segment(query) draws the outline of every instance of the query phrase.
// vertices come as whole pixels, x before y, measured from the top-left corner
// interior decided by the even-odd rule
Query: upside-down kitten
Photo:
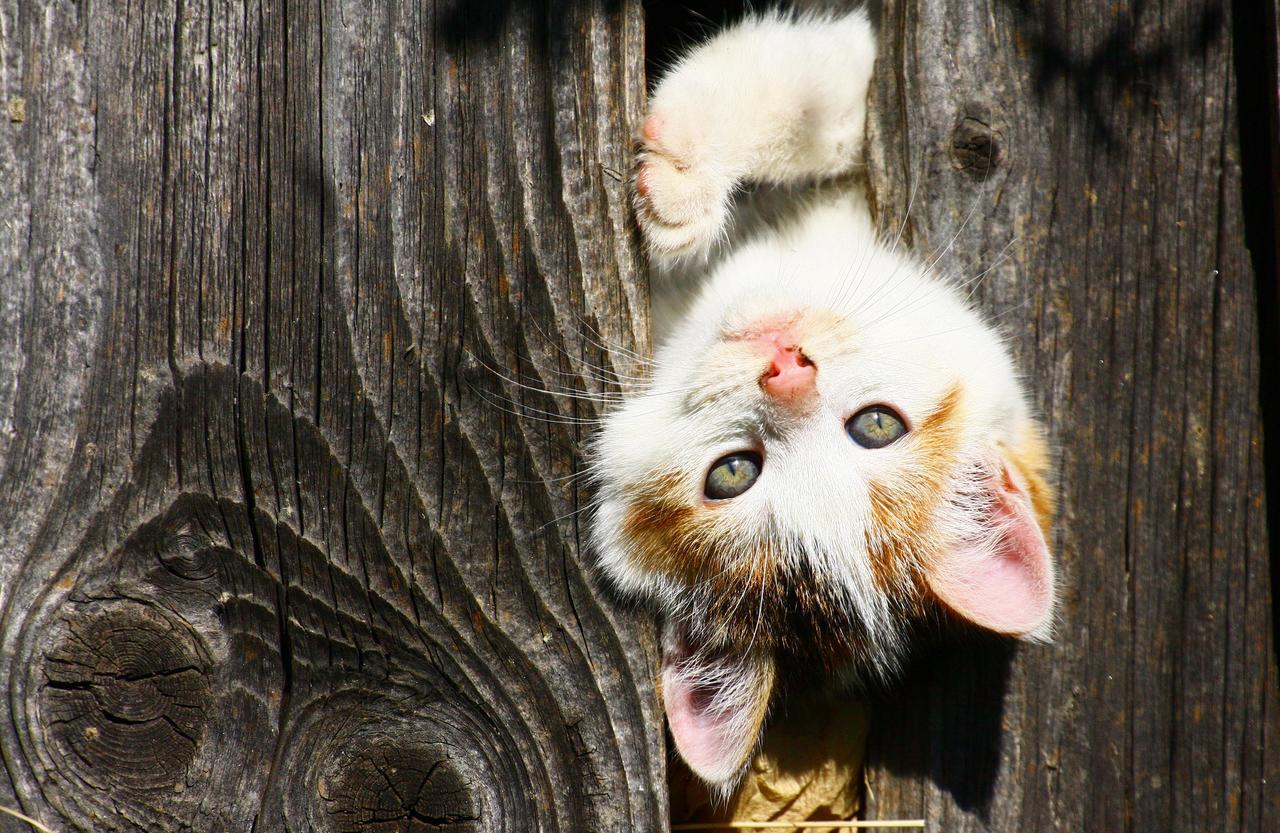
[[[777,185],[824,180],[854,172],[862,160],[866,92],[874,60],[874,35],[864,15],[794,17],[776,13],[750,18],[693,50],[657,85],[643,129],[635,183],[637,218],[653,255],[707,266],[681,317],[653,323],[666,332],[649,385],[608,416],[591,450],[600,503],[591,525],[603,575],[624,594],[653,604],[664,617],[662,695],[676,746],[695,773],[716,787],[730,788],[750,759],[782,668],[820,668],[836,680],[884,677],[894,670],[917,624],[952,615],[1001,633],[1036,639],[1048,637],[1054,606],[1054,567],[1044,539],[1052,507],[1042,434],[1028,412],[1014,367],[998,333],[969,306],[963,293],[875,232],[858,182],[797,196],[791,215],[736,240],[728,231],[736,191],[745,181]]]

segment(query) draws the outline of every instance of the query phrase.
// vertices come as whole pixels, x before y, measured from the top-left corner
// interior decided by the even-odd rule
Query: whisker
[[[578,427],[597,425],[603,421],[598,418],[572,417],[566,415],[536,408],[515,401],[492,397],[484,390],[474,385],[468,384],[469,389],[487,403],[496,409],[520,418],[533,420],[547,423]],[[522,410],[516,410],[506,407],[504,403],[509,403],[516,406]]]
[[[937,265],[951,250],[955,243],[968,226],[981,202],[983,195],[983,191],[977,191],[964,218],[944,247],[925,262],[921,271],[927,274],[935,269]],[[887,310],[875,319],[872,323],[879,323],[895,314],[901,305],[913,303],[917,298],[914,292],[905,299],[900,300],[895,306]],[[904,218],[903,230],[906,225],[906,218]],[[896,285],[888,289],[896,289]],[[899,272],[896,267],[894,273]],[[914,199],[914,186],[912,199]],[[896,252],[897,241],[894,248]]]
[[[557,483],[568,483],[572,481],[588,475],[592,472],[587,467],[576,471],[568,475],[530,480],[513,479],[508,481],[513,484],[520,485],[543,485]]]
[[[546,332],[534,317],[528,320],[545,342],[562,355],[573,366],[581,366],[605,374],[610,374],[619,380],[626,379],[630,381],[643,381],[643,377],[632,377],[628,374],[623,374],[616,370],[597,365],[580,356],[573,355],[564,346],[561,339],[554,339]],[[572,326],[567,328],[580,340],[601,349],[610,357],[621,355],[646,369],[651,367],[652,363],[635,353],[619,346],[615,349],[595,342],[584,336],[580,330]],[[607,378],[597,380],[603,385],[614,384],[622,385],[621,381],[615,382]],[[573,375],[583,378],[584,374],[575,373]],[[588,372],[584,378],[594,378]],[[531,360],[530,363],[537,367],[537,363]],[[580,316],[574,316],[581,322]],[[560,325],[558,318],[556,324]]]
[[[493,375],[521,389],[556,397],[589,401],[597,404],[618,402],[623,398],[621,394],[593,394],[578,390],[568,389],[555,390],[550,388],[527,384],[505,374],[500,370],[489,365],[481,358],[467,350],[468,355]]]
[[[577,330],[578,337],[611,354],[619,354],[645,365],[650,365],[654,363],[651,357],[644,356],[625,346],[611,342],[590,323],[580,315],[575,313],[575,320],[579,325],[587,327],[595,338],[590,338],[584,335],[581,329]]]
[[[580,358],[576,360],[587,370],[595,372],[582,374],[574,370],[563,370],[552,367],[542,367],[540,362],[529,356],[521,354],[516,354],[520,360],[538,368],[540,372],[550,373],[558,376],[576,379],[587,378],[605,385],[622,385],[628,382],[644,382],[651,378],[651,374],[642,376],[631,375],[622,373],[613,369],[600,366]]]
[[[925,291],[900,302],[875,320],[873,324],[888,320],[898,315],[904,315],[919,308],[924,304],[950,289],[959,292],[969,291],[963,296],[966,305],[979,287],[983,278],[1007,259],[1010,247],[1016,242],[1017,237],[1008,242],[989,266],[972,277],[960,282],[949,281],[941,277],[929,281]]]
[[[889,251],[890,258],[896,255],[899,246],[903,238],[910,219],[919,185],[924,176],[920,170],[913,179],[907,206],[901,223]],[[856,297],[866,276],[864,272],[860,270],[852,294]],[[872,259],[873,246],[868,246],[864,251],[864,258],[868,264]],[[883,245],[882,241],[873,241],[877,245]],[[922,157],[921,162],[921,169],[923,169],[924,162]],[[841,305],[845,296],[842,292]]]
[[[906,210],[889,252],[891,258],[896,255],[909,223],[919,185],[923,178],[922,170],[914,177]],[[848,315],[844,316],[841,320],[846,321],[851,317],[862,312],[875,298],[878,293],[868,293],[865,300],[857,305]],[[852,292],[854,298],[858,295],[866,276],[866,272],[860,272]],[[903,263],[900,262],[877,289],[883,289],[897,274]],[[875,246],[867,246],[865,255],[869,264]],[[883,241],[874,241],[874,245],[883,245]],[[921,170],[924,164],[923,158],[921,162]]]
[[[521,538],[528,540],[535,538],[548,528],[561,522],[598,507],[604,502],[604,498],[593,498],[593,499],[569,512],[568,512],[545,523]]]
[[[999,323],[1006,317],[1015,312],[1022,312],[1029,306],[1029,302],[1024,301],[1001,311],[982,320],[945,330],[920,335],[909,338],[882,342],[882,346],[889,346],[933,338]]]
[[[989,266],[966,283],[972,285],[965,297],[966,303],[970,301],[978,289],[982,279],[988,274],[1003,263],[1009,256],[1009,249],[1020,239],[1016,237],[1010,240]],[[958,288],[963,289],[966,284],[960,284]]]
[[[917,176],[914,179],[905,213],[897,234],[890,250],[891,255],[896,254],[898,248],[904,236],[915,200],[918,187],[923,177],[922,172],[917,172]],[[923,156],[921,159],[921,168],[923,168],[924,163]]]

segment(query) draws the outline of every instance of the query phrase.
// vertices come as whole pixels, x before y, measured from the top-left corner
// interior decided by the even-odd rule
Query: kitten
[[[872,27],[861,12],[833,17],[765,14],[736,25],[690,52],[657,85],[643,129],[634,182],[637,219],[652,255],[703,271],[684,313],[665,321],[655,300],[655,329],[666,330],[648,387],[608,415],[590,450],[599,501],[590,536],[605,578],[624,595],[651,603],[663,616],[661,692],[675,744],[696,775],[725,790],[735,784],[755,747],[777,682],[795,669],[818,668],[836,680],[889,676],[919,623],[954,616],[1002,634],[1047,639],[1054,609],[1054,566],[1045,542],[1052,509],[1045,446],[999,334],[970,307],[960,291],[875,234],[859,182],[817,189],[793,200],[791,215],[730,237],[734,192],[747,182],[788,185],[849,175],[861,163],[866,95],[875,53]]]

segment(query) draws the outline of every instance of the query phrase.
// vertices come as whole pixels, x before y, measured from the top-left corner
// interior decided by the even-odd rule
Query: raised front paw
[[[723,234],[729,215],[729,207],[734,178],[713,162],[708,148],[698,146],[706,138],[685,118],[657,109],[650,113],[643,126],[634,180],[634,203],[638,222],[651,253],[658,256],[675,257],[698,254],[706,250]]]

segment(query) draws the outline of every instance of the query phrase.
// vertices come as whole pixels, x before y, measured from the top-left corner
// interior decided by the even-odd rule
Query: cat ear
[[[1004,634],[1046,640],[1051,629],[1055,595],[1054,568],[1041,525],[1051,511],[1049,491],[1040,474],[1043,467],[1042,448],[1025,455],[1022,469],[1011,455],[1004,454],[996,467],[984,475],[976,501],[980,533],[951,548],[926,573],[927,582],[936,596],[955,613],[977,625]]]
[[[774,686],[775,664],[773,657],[764,652],[713,651],[704,646],[694,646],[681,627],[668,625],[663,639],[662,696],[669,726],[678,751],[695,775],[714,786],[729,788],[742,772],[758,742]]]

